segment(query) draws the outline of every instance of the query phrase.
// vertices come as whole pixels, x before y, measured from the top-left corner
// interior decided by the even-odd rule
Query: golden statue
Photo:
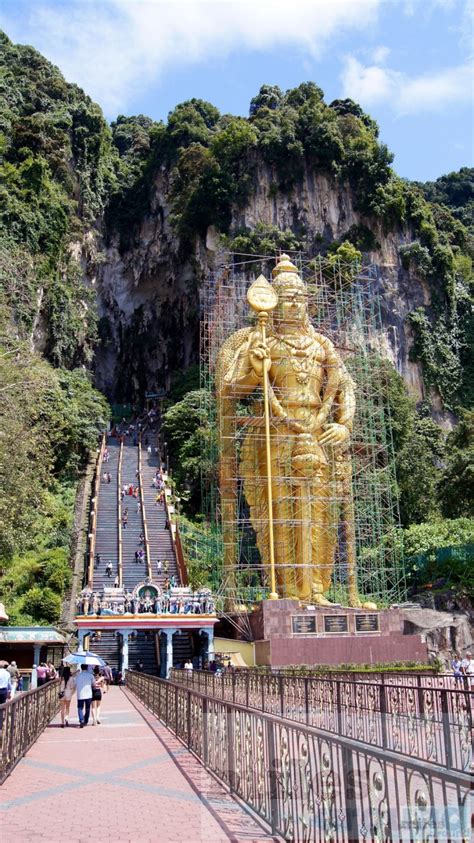
[[[306,286],[288,257],[283,254],[273,271],[272,286],[261,276],[248,292],[249,303],[258,316],[258,326],[239,330],[225,341],[220,351],[216,368],[216,383],[219,412],[221,509],[224,539],[224,571],[232,578],[237,559],[237,505],[239,480],[242,485],[263,566],[271,585],[270,597],[289,597],[323,605],[330,604],[325,595],[331,583],[338,540],[343,533],[350,605],[358,606],[355,566],[354,514],[351,491],[350,439],[355,408],[354,384],[332,342],[314,329],[309,320]],[[248,405],[238,413],[237,402]]]

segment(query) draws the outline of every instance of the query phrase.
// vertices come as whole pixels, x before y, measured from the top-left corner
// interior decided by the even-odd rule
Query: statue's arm
[[[355,388],[355,384],[343,363],[341,361],[341,375],[339,388],[336,396],[334,408],[334,421],[339,424],[344,425],[352,433],[353,421],[356,407]]]
[[[258,375],[255,366],[252,362],[251,354],[255,352],[255,338],[251,335],[237,349],[233,355],[229,363],[225,368],[223,375],[223,388],[226,393],[232,393],[244,397],[252,392],[256,387],[262,383],[262,376]]]

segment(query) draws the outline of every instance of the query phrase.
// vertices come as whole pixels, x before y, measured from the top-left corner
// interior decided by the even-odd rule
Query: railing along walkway
[[[249,671],[227,672],[219,676],[207,671],[190,671],[173,669],[170,679],[211,697],[256,709],[351,739],[359,740],[372,745],[450,769],[461,771],[469,770],[472,762],[472,722],[473,692],[440,688],[418,687],[354,681],[336,678],[299,677],[280,674],[262,674]]]
[[[204,694],[184,685],[129,670],[126,678],[127,686],[204,764],[259,816],[271,825],[273,831],[292,843],[319,843],[324,840],[346,843],[429,840],[465,843],[469,840],[469,776],[352,739]]]
[[[206,773],[196,758],[126,690],[113,685],[102,701],[100,725],[79,730],[75,697],[72,702],[68,728],[60,729],[59,717],[51,723],[6,781],[0,791],[0,814],[2,818],[2,840],[26,843],[37,839],[51,843],[82,843],[93,840],[141,843],[233,843],[240,840],[256,843],[272,843],[273,838],[244,809],[210,773]]]
[[[39,736],[57,712],[59,704],[58,694],[59,690],[59,680],[53,680],[38,688],[24,693],[17,694],[12,700],[0,705],[0,784],[2,784]]]

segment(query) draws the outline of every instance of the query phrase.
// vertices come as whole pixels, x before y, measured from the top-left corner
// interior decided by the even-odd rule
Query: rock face
[[[223,255],[216,232],[210,229],[205,239],[196,237],[194,244],[185,248],[174,233],[170,221],[169,175],[162,169],[156,176],[152,192],[151,211],[138,226],[131,246],[120,252],[118,235],[106,231],[104,252],[99,265],[92,270],[96,276],[101,340],[96,359],[96,385],[115,401],[132,400],[147,390],[169,386],[170,373],[198,361],[199,353],[199,282]],[[330,242],[340,238],[353,226],[366,222],[354,208],[354,199],[350,189],[327,176],[306,171],[300,182],[288,192],[275,191],[272,170],[260,163],[256,170],[253,192],[244,208],[234,209],[230,230],[254,227],[259,221],[297,232],[305,231],[308,243]],[[425,397],[421,366],[408,360],[412,337],[405,320],[408,313],[422,304],[429,304],[429,291],[425,284],[401,268],[398,252],[399,246],[412,239],[409,231],[386,234],[381,229],[374,232],[379,247],[365,257],[377,267],[383,329],[379,342],[379,350],[392,361],[418,401]]]
[[[401,609],[402,614],[411,632],[421,634],[427,642],[429,660],[440,658],[444,663],[446,668],[450,668],[453,652],[458,653],[462,656],[473,649],[473,632],[474,612],[470,611],[457,611],[449,612],[419,607],[421,608]]]

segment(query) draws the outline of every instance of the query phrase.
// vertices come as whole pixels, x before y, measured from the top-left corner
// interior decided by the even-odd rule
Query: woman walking
[[[71,672],[70,667],[66,665],[63,670],[61,679],[59,695],[60,699],[60,704],[61,726],[69,726],[69,720],[68,722],[71,699],[75,691],[75,680]]]
[[[101,675],[99,666],[96,666],[93,671],[92,694],[92,706],[91,710],[92,714],[92,725],[100,724],[100,713],[102,697],[107,691],[107,684],[105,678]]]

